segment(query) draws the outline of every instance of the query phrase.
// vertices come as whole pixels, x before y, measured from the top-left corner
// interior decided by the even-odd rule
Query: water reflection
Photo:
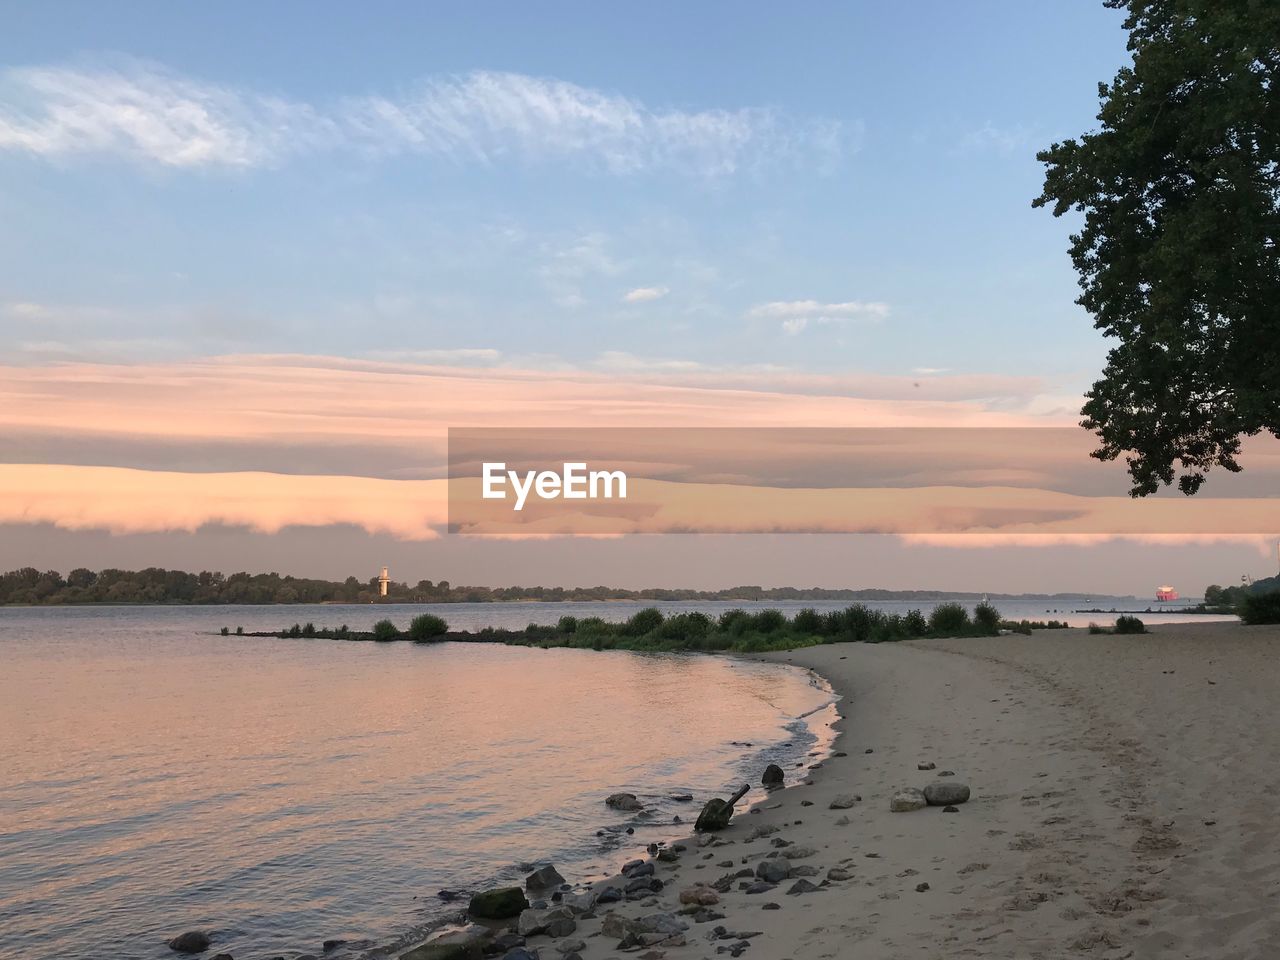
[[[220,932],[216,948],[238,955],[316,953],[327,937],[383,943],[441,913],[437,890],[472,885],[537,857],[555,856],[568,876],[615,867],[635,846],[674,833],[672,815],[690,816],[694,806],[668,800],[678,790],[709,796],[757,766],[756,749],[790,738],[784,726],[828,698],[799,671],[727,659],[472,645],[357,644],[310,640],[260,640],[213,635],[221,624],[267,629],[297,619],[360,624],[374,618],[369,608],[285,610],[280,608],[0,609],[0,917],[7,957],[169,957],[163,941],[182,929],[205,926]],[[600,801],[613,790],[629,790],[648,800],[654,813],[618,851],[603,850],[595,830],[624,822]],[[792,740],[792,763],[809,748],[804,738]]]

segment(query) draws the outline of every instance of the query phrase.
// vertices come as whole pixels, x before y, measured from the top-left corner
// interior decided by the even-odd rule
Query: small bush
[[[234,633],[238,636],[242,636],[244,633],[244,628],[241,626],[237,626]]]
[[[813,608],[803,608],[796,613],[792,622],[794,628],[797,632],[812,635],[822,633],[823,619]]]
[[[1092,635],[1104,634],[1108,632],[1107,630],[1095,622],[1090,622],[1088,625],[1088,632]]]
[[[629,636],[636,637],[647,635],[662,625],[664,619],[662,614],[657,608],[646,608],[639,611],[626,621],[623,627],[623,633]]]
[[[231,633],[227,627],[223,626],[220,631],[221,636],[227,636]]]
[[[711,632],[712,620],[703,612],[690,612],[680,614],[667,618],[656,631],[658,637],[665,640],[679,641],[696,645]]]
[[[296,623],[285,632],[290,638],[296,638],[301,636],[301,625]]]
[[[766,634],[776,633],[786,628],[787,622],[784,614],[779,610],[770,608],[762,611],[755,615],[755,628],[760,632]]]
[[[576,617],[572,616],[563,616],[558,619],[557,628],[558,632],[565,634],[572,634],[576,632],[578,625],[578,621]]]
[[[1280,623],[1280,590],[1263,593],[1246,593],[1241,596],[1237,606],[1237,610],[1242,621],[1247,624],[1273,624]]]
[[[993,635],[997,634],[1000,628],[1001,618],[999,611],[987,601],[983,601],[975,607],[973,615],[974,625],[983,632]]]
[[[442,617],[429,613],[424,613],[412,618],[408,631],[410,638],[416,641],[428,641],[444,635],[448,630],[448,624]]]
[[[904,627],[909,635],[913,637],[919,637],[928,632],[929,625],[927,620],[919,609],[912,609],[904,616],[903,621]]]
[[[397,639],[400,634],[398,628],[388,619],[383,619],[374,624],[372,631],[375,641],[389,641]]]
[[[733,636],[740,636],[751,626],[752,620],[751,616],[741,609],[731,609],[721,614],[718,621],[719,628]]]
[[[309,622],[302,627],[301,634],[303,637],[310,638],[314,638],[316,635],[316,628],[313,622]]]
[[[955,636],[968,631],[971,625],[968,611],[962,604],[952,602],[939,604],[931,612],[929,618],[929,628],[932,633],[942,636]]]
[[[1142,620],[1134,616],[1122,615],[1116,621],[1114,631],[1117,634],[1142,634],[1147,632],[1144,624]]]

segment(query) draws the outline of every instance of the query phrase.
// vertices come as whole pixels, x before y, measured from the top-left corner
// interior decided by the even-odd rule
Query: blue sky
[[[912,375],[916,369],[995,374],[1033,370],[1070,394],[1086,386],[1099,368],[1104,346],[1079,308],[1066,248],[1068,224],[1029,207],[1041,180],[1035,149],[1092,125],[1097,85],[1125,59],[1119,16],[1094,2],[990,3],[816,4],[797,10],[771,4],[464,4],[127,4],[10,4],[0,45],[0,348],[19,364],[72,357],[121,360],[282,351],[364,357],[388,354],[547,366],[656,362]],[[139,137],[121,134],[121,109],[185,110],[193,103],[214,113],[207,153],[186,154],[184,117],[162,117]],[[96,136],[60,129],[57,110],[90,120]],[[408,132],[370,117],[388,106],[418,125]]]

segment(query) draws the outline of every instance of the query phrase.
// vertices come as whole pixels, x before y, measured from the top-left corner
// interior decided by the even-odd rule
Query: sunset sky
[[[497,541],[441,536],[438,496],[421,493],[442,478],[449,426],[1070,426],[1107,350],[1080,307],[1066,246],[1071,223],[1030,208],[1042,178],[1035,150],[1093,125],[1097,87],[1126,59],[1119,15],[1096,2],[1010,3],[813,4],[798,12],[773,4],[478,4],[316,8],[302,3],[11,5],[0,38],[0,567],[166,566],[341,576],[391,564],[397,580],[722,587],[738,584],[1146,593],[1171,580],[1185,590],[1276,572],[1267,540],[980,546],[841,535],[630,537],[608,540]]]

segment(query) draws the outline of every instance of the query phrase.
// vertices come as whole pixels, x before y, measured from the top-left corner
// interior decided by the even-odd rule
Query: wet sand
[[[756,783],[747,799],[759,803],[706,847],[690,840],[677,862],[654,864],[665,888],[645,900],[598,906],[569,938],[529,937],[545,960],[581,939],[583,960],[621,956],[617,939],[600,933],[608,912],[635,917],[680,910],[679,893],[806,847],[814,852],[790,859],[792,867],[813,867],[813,892],[789,894],[794,876],[763,893],[746,893],[735,878],[712,908],[725,918],[691,923],[682,938],[639,950],[648,960],[714,957],[734,946],[750,960],[852,957],[1185,957],[1239,960],[1280,955],[1280,857],[1275,800],[1280,794],[1280,737],[1271,713],[1280,689],[1280,628],[1206,623],[1159,626],[1147,637],[1091,636],[1079,629],[994,638],[826,646],[766,656],[817,670],[844,697],[836,755],[816,769],[787,770],[788,788],[767,797]],[[973,798],[951,814],[938,807],[890,813],[890,796],[901,787],[923,786],[947,769],[972,788]],[[841,793],[861,796],[849,810],[829,808]],[[751,937],[707,938],[717,926]],[[832,867],[848,872],[849,879],[826,880]]]

